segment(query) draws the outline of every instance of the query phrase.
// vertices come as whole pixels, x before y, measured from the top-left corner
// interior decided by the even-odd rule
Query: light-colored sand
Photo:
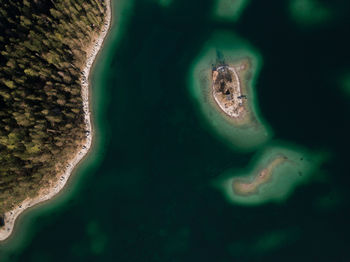
[[[90,70],[97,55],[109,30],[111,21],[111,5],[110,0],[106,0],[107,11],[101,33],[97,39],[92,43],[92,47],[89,51],[86,65],[82,72],[82,76],[81,80],[82,90],[83,105],[86,128],[86,142],[79,152],[74,156],[61,174],[57,174],[59,179],[54,184],[52,181],[51,186],[41,189],[37,197],[25,199],[22,203],[9,212],[5,213],[5,226],[0,229],[0,241],[7,239],[12,233],[17,217],[25,210],[39,203],[49,200],[61,191],[66,184],[74,168],[83,158],[88,152],[92,143],[92,130],[90,116],[91,114],[89,106],[89,78]]]
[[[216,102],[223,112],[224,112],[231,117],[236,118],[240,117],[244,109],[243,104],[244,100],[240,98],[242,94],[241,85],[241,80],[236,71],[235,67],[225,66],[219,66],[213,73],[213,82],[212,87],[213,91],[212,91],[214,98]],[[226,83],[226,87],[231,91],[230,95],[225,95],[224,93],[218,92],[214,86],[214,82],[215,82],[220,72],[226,70],[224,69],[231,71],[233,78],[232,82]]]
[[[271,180],[274,169],[278,166],[288,161],[287,157],[283,155],[280,155],[275,158],[265,167],[259,171],[257,175],[253,178],[253,180],[249,182],[241,181],[240,178],[234,180],[232,184],[233,190],[236,194],[243,196],[246,196],[252,194],[257,193],[260,186],[264,184],[269,182]]]
[[[253,101],[247,86],[247,75],[251,69],[251,66],[248,58],[242,58],[225,65],[218,66],[214,71],[211,70],[210,82],[211,88],[210,96],[208,100],[214,102],[211,104],[219,110],[222,114],[221,115],[236,127],[241,126],[251,126],[256,118],[252,110],[251,109]],[[219,87],[219,80],[221,84],[221,81],[218,74],[225,72],[225,70],[231,72],[232,81],[230,82],[226,81],[224,92],[221,91]],[[229,90],[229,95],[225,94],[227,90]]]

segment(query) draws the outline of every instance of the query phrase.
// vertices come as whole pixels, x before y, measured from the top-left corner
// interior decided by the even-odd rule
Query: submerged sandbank
[[[248,167],[242,170],[235,169],[226,171],[219,179],[214,182],[214,186],[221,191],[229,202],[247,205],[255,205],[273,201],[277,202],[285,200],[299,184],[305,183],[311,179],[313,174],[318,168],[324,156],[320,154],[313,153],[303,148],[291,145],[274,145],[266,148],[257,154],[254,159]]]
[[[319,0],[289,0],[289,13],[291,20],[301,27],[309,27],[316,26],[332,22],[332,20],[335,16],[334,11],[331,7],[326,5],[326,4]]]
[[[221,20],[234,21],[238,20],[242,12],[250,0],[216,0],[214,4],[213,12],[214,18]]]
[[[234,194],[241,196],[245,196],[258,193],[261,186],[267,183],[271,182],[273,173],[277,171],[275,170],[280,166],[287,163],[287,161],[290,161],[286,155],[277,153],[270,158],[266,164],[266,165],[261,167],[260,169],[253,172],[252,176],[248,179],[244,177],[240,177],[233,179],[232,183],[232,187]]]
[[[253,150],[267,141],[271,136],[271,132],[259,115],[257,101],[254,88],[261,65],[261,59],[258,53],[248,42],[244,41],[235,35],[229,32],[217,32],[207,41],[192,65],[189,77],[189,90],[198,111],[206,123],[206,126],[216,133],[220,139],[232,146],[238,150]],[[241,103],[244,112],[243,117],[233,117],[220,107],[216,99],[213,94],[213,76],[215,76],[215,71],[223,67],[234,70],[239,82],[239,92],[228,95],[233,95],[232,99],[236,100],[237,104]]]
[[[91,43],[91,47],[87,51],[87,58],[85,67],[82,70],[81,84],[82,88],[82,95],[83,103],[84,119],[86,126],[86,142],[78,152],[72,157],[71,161],[67,164],[65,169],[59,174],[57,174],[57,181],[52,181],[48,187],[40,189],[38,195],[34,198],[28,198],[26,199],[12,210],[5,213],[4,220],[5,224],[0,230],[0,241],[6,240],[12,233],[17,217],[27,209],[45,201],[49,200],[58,194],[63,189],[74,169],[89,151],[92,144],[93,132],[92,134],[91,115],[89,101],[89,78],[90,72],[96,57],[102,46],[105,38],[110,29],[111,19],[111,4],[110,0],[105,0],[107,9],[104,23],[102,26],[100,35]]]

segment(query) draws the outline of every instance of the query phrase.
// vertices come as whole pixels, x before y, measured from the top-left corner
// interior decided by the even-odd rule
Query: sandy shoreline
[[[86,64],[82,72],[81,82],[82,90],[83,106],[86,129],[86,142],[82,147],[80,151],[75,155],[67,166],[63,173],[59,175],[57,183],[53,183],[47,188],[42,189],[37,197],[30,199],[29,198],[25,200],[15,208],[5,214],[5,226],[0,229],[0,241],[3,241],[9,237],[13,231],[16,219],[20,214],[28,208],[52,198],[62,190],[66,184],[74,168],[84,157],[89,151],[92,144],[92,135],[91,114],[89,104],[89,77],[91,68],[103,44],[105,38],[110,28],[111,22],[111,4],[110,0],[105,0],[107,8],[107,12],[105,17],[105,21],[102,27],[101,32],[98,38],[94,40],[90,49],[90,52],[87,56]]]

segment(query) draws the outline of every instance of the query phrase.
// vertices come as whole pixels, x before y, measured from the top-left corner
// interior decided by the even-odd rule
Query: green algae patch
[[[333,10],[332,10],[319,0],[290,0],[289,4],[289,8],[290,18],[298,24],[302,26],[314,26],[326,23],[333,19]]]
[[[312,178],[312,174],[317,170],[323,157],[320,155],[313,154],[304,149],[293,146],[269,146],[261,152],[257,154],[248,168],[243,170],[229,170],[224,173],[221,178],[214,182],[215,187],[222,191],[228,201],[234,203],[245,205],[256,205],[268,202],[280,202],[286,199],[293,191],[297,185],[308,182]]]
[[[242,12],[247,5],[249,1],[250,0],[217,0],[214,5],[214,18],[218,19],[219,20],[233,21],[233,22],[238,20]]]
[[[207,41],[192,65],[190,69],[189,80],[188,86],[192,99],[205,127],[211,131],[226,144],[239,151],[248,151],[253,150],[265,143],[271,136],[271,132],[268,127],[259,116],[257,99],[253,87],[255,86],[257,78],[261,65],[261,58],[257,51],[246,42],[230,32],[217,32]],[[235,79],[230,79],[230,84],[234,87],[231,93],[226,89],[222,102],[215,98],[215,82],[217,73],[224,70],[234,72],[236,75]],[[228,111],[225,112],[224,107],[229,103],[233,104],[232,108],[227,106]],[[230,100],[226,100],[225,96],[230,96]],[[231,84],[236,78],[238,82]],[[230,109],[232,112],[231,116],[229,113]],[[219,84],[217,88],[221,88]]]

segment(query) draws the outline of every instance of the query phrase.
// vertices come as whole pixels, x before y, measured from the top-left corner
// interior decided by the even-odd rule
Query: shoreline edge
[[[81,82],[81,90],[83,102],[84,120],[86,127],[86,142],[78,152],[73,157],[71,161],[67,164],[63,174],[57,176],[58,180],[50,185],[50,186],[39,191],[37,197],[33,198],[28,198],[23,201],[12,210],[5,213],[4,219],[5,225],[0,230],[0,243],[10,237],[14,228],[16,220],[20,214],[24,212],[25,210],[38,204],[50,200],[55,196],[64,188],[74,169],[88,153],[91,147],[93,137],[91,119],[91,111],[89,105],[89,77],[95,60],[103,45],[105,39],[111,27],[112,9],[111,4],[111,0],[105,0],[106,4],[106,13],[105,20],[102,26],[99,36],[91,43],[90,51],[87,55],[85,66],[82,71]]]

